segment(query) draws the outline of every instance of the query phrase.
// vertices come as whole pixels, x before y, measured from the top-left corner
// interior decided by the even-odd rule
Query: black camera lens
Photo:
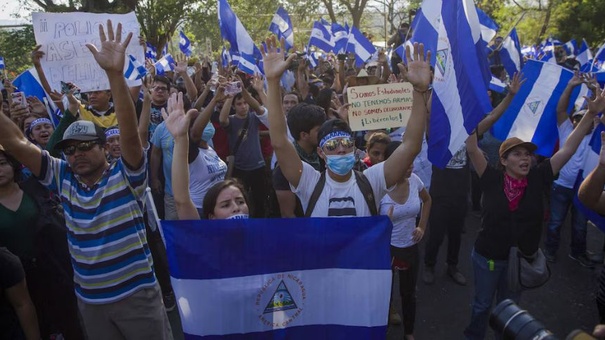
[[[524,310],[521,310],[512,300],[508,299],[498,304],[491,313],[489,323],[491,328],[503,336],[503,339],[518,340],[534,339],[535,340],[552,340],[557,339],[554,335],[545,328],[544,325],[535,319],[528,313]]]

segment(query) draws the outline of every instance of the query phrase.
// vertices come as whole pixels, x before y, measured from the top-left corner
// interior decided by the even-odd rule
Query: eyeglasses
[[[160,91],[168,91],[168,88],[166,87],[161,87],[157,86],[153,88],[155,89],[154,90],[159,92]]]
[[[93,140],[95,141],[84,141],[74,145],[71,145],[63,149],[63,151],[64,155],[69,156],[75,154],[76,150],[83,152],[91,150],[95,145],[99,144],[98,140]]]
[[[352,148],[354,146],[354,142],[352,139],[348,138],[335,138],[327,141],[323,146],[324,147],[325,147],[327,151],[333,151],[337,149],[339,145],[345,148],[346,149]]]

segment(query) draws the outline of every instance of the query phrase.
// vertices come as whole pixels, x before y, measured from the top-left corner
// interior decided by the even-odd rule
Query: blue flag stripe
[[[180,279],[212,279],[236,277],[299,270],[334,268],[355,269],[390,269],[390,259],[389,248],[391,233],[391,222],[386,216],[339,219],[327,218],[312,219],[312,223],[304,219],[253,219],[237,221],[221,220],[187,221],[162,221],[163,232],[169,249],[168,256],[172,277]],[[289,239],[283,239],[285,224],[287,224]],[[189,256],[175,256],[176,253],[189,254]],[[203,227],[204,233],[194,232]]]
[[[278,329],[270,331],[241,334],[233,334],[210,336],[201,336],[185,334],[185,339],[190,340],[255,340],[278,339],[298,340],[319,339],[344,340],[355,339],[385,339],[387,328],[386,326],[370,327],[362,327],[338,325],[311,325],[309,326],[302,326],[290,327],[283,329]]]

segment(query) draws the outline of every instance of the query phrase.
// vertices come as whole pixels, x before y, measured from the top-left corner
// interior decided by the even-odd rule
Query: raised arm
[[[557,124],[560,126],[565,120],[569,119],[569,116],[567,110],[570,99],[571,94],[574,88],[579,85],[583,83],[582,77],[579,71],[575,71],[573,76],[568,83],[561,96],[557,104],[556,110],[557,114]]]
[[[287,131],[286,119],[282,109],[281,97],[280,78],[296,55],[292,54],[286,59],[284,59],[285,45],[283,40],[280,47],[279,51],[275,37],[272,37],[266,40],[266,48],[260,49],[263,56],[265,75],[267,79],[268,87],[267,99],[268,119],[270,127],[269,131],[272,145],[276,154],[277,159],[284,176],[292,186],[297,187],[299,183],[302,172],[302,162],[292,143],[288,140]]]
[[[168,115],[166,110],[162,109],[162,114],[165,121],[166,127],[174,138],[174,143],[172,167],[172,185],[176,210],[179,220],[185,220],[200,219],[200,216],[191,199],[189,189],[189,169],[188,158],[189,140],[188,133],[191,116],[196,110],[190,110],[185,114],[183,103],[183,97],[182,93],[172,94],[167,103]]]
[[[187,92],[187,96],[192,103],[196,100],[198,92],[194,82],[187,72],[187,61],[186,56],[180,55],[177,58],[177,63],[175,66],[175,71],[179,76],[183,78],[185,86]]]
[[[195,120],[190,130],[192,140],[197,141],[201,140],[202,135],[205,128],[209,122],[216,106],[220,101],[225,100],[226,97],[224,93],[224,86],[220,85],[217,89],[215,95],[210,102],[198,116]]]
[[[103,25],[99,25],[99,32],[101,44],[101,50],[90,43],[86,45],[89,49],[97,62],[105,71],[108,77],[116,114],[120,131],[120,145],[122,152],[122,158],[127,166],[134,169],[140,167],[143,161],[144,157],[142,146],[139,137],[135,107],[133,102],[125,79],[123,73],[125,58],[125,51],[132,37],[132,32],[122,42],[122,26],[119,22],[115,35],[111,20],[107,20],[107,37]]]
[[[32,62],[36,70],[38,77],[43,88],[46,93],[51,93],[52,89],[49,84],[43,69],[41,65],[41,58],[46,54],[42,51],[40,51],[41,45],[37,45],[32,52],[31,55]]]
[[[508,93],[504,99],[480,122],[477,128],[480,135],[484,134],[487,131],[491,128],[494,124],[502,115],[506,110],[512,101],[514,97],[518,92],[521,86],[527,79],[523,79],[523,74],[515,73],[511,82],[509,86]]]
[[[590,173],[581,184],[578,192],[578,196],[581,202],[591,209],[601,214],[605,214],[605,193],[604,189],[605,185],[605,132],[601,132],[601,149],[599,158],[599,162],[595,168]]]
[[[151,76],[147,76],[142,80],[143,100],[141,114],[139,118],[138,127],[138,133],[143,147],[147,149],[149,145],[149,129],[151,110],[151,88],[153,83],[153,79]]]
[[[561,168],[562,168],[576,151],[580,143],[593,126],[596,115],[605,109],[605,91],[599,88],[596,92],[596,96],[594,100],[590,100],[587,96],[586,98],[588,105],[588,110],[576,128],[574,128],[572,132],[561,148],[551,157],[550,161],[553,173],[556,176]]]
[[[225,128],[225,127],[229,126],[229,116],[234,98],[233,96],[228,96],[224,103],[219,116],[219,122],[221,126],[221,127]]]
[[[407,72],[407,79],[413,86],[413,96],[412,111],[407,125],[405,134],[402,143],[385,162],[384,167],[384,174],[387,187],[390,187],[396,184],[398,180],[402,178],[417,156],[421,149],[423,136],[425,132],[426,122],[426,117],[429,112],[427,104],[430,97],[428,92],[431,76],[429,63],[431,52],[424,53],[424,44],[414,43],[414,60],[408,63]],[[406,56],[408,61],[412,60],[410,47],[406,45]]]
[[[471,162],[479,177],[483,177],[482,176],[486,169],[488,164],[486,159],[483,153],[478,146],[477,133],[473,133],[466,139],[466,149]]]
[[[261,105],[249,92],[243,85],[243,83],[240,79],[240,83],[242,87],[242,97],[249,105],[251,110],[252,110],[258,115],[263,115],[264,113],[264,109]]]
[[[260,99],[260,104],[264,106],[267,102],[267,96],[264,90],[263,85],[264,87],[264,82],[261,76],[259,75],[254,75],[252,82],[252,86],[256,91],[257,92]]]

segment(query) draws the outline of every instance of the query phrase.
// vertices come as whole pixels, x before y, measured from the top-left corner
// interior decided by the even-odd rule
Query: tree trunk
[[[544,21],[541,27],[539,35],[539,39],[543,37],[546,34],[551,16],[552,9],[555,1],[551,0],[550,2],[549,0],[546,10]]]

